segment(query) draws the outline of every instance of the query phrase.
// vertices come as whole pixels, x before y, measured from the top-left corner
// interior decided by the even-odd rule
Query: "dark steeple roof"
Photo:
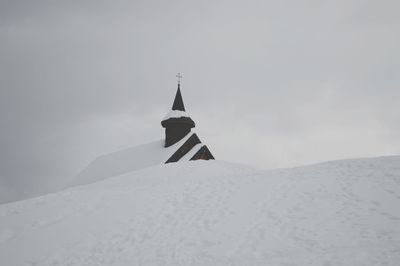
[[[178,88],[174,101],[172,108],[172,110],[186,111],[185,110],[185,109],[181,93],[180,89],[180,85],[178,82]]]

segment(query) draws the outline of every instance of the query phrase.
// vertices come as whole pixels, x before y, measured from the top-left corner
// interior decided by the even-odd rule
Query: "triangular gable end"
[[[210,151],[205,144],[190,160],[213,160],[215,159],[213,155],[212,155]]]

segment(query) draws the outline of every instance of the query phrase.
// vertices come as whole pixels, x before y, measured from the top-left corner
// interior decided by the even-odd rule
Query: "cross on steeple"
[[[180,85],[180,82],[183,77],[179,71],[176,76],[178,80],[178,85]]]

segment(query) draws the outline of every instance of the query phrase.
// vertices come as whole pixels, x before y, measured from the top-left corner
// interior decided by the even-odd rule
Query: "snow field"
[[[240,165],[217,161],[198,161],[164,165],[140,170],[92,184],[72,188],[56,193],[24,201],[0,205],[0,265],[236,265],[336,265],[400,265],[400,156],[337,161],[303,167],[264,171]]]

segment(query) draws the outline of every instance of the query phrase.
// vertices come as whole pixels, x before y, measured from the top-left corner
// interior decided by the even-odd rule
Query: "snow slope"
[[[0,265],[194,265],[321,265],[325,266],[352,265],[400,265],[400,156],[337,161],[297,168],[263,171],[239,165],[216,161],[196,161],[164,165],[145,169],[95,183],[24,201],[0,205]]]
[[[144,144],[119,151],[103,155],[98,157],[92,162],[80,173],[74,178],[72,185],[81,185],[96,182],[111,177],[127,173],[149,167],[164,164],[175,151],[195,132],[191,131],[186,136],[176,143],[166,148],[164,146],[166,140],[160,140]]]

